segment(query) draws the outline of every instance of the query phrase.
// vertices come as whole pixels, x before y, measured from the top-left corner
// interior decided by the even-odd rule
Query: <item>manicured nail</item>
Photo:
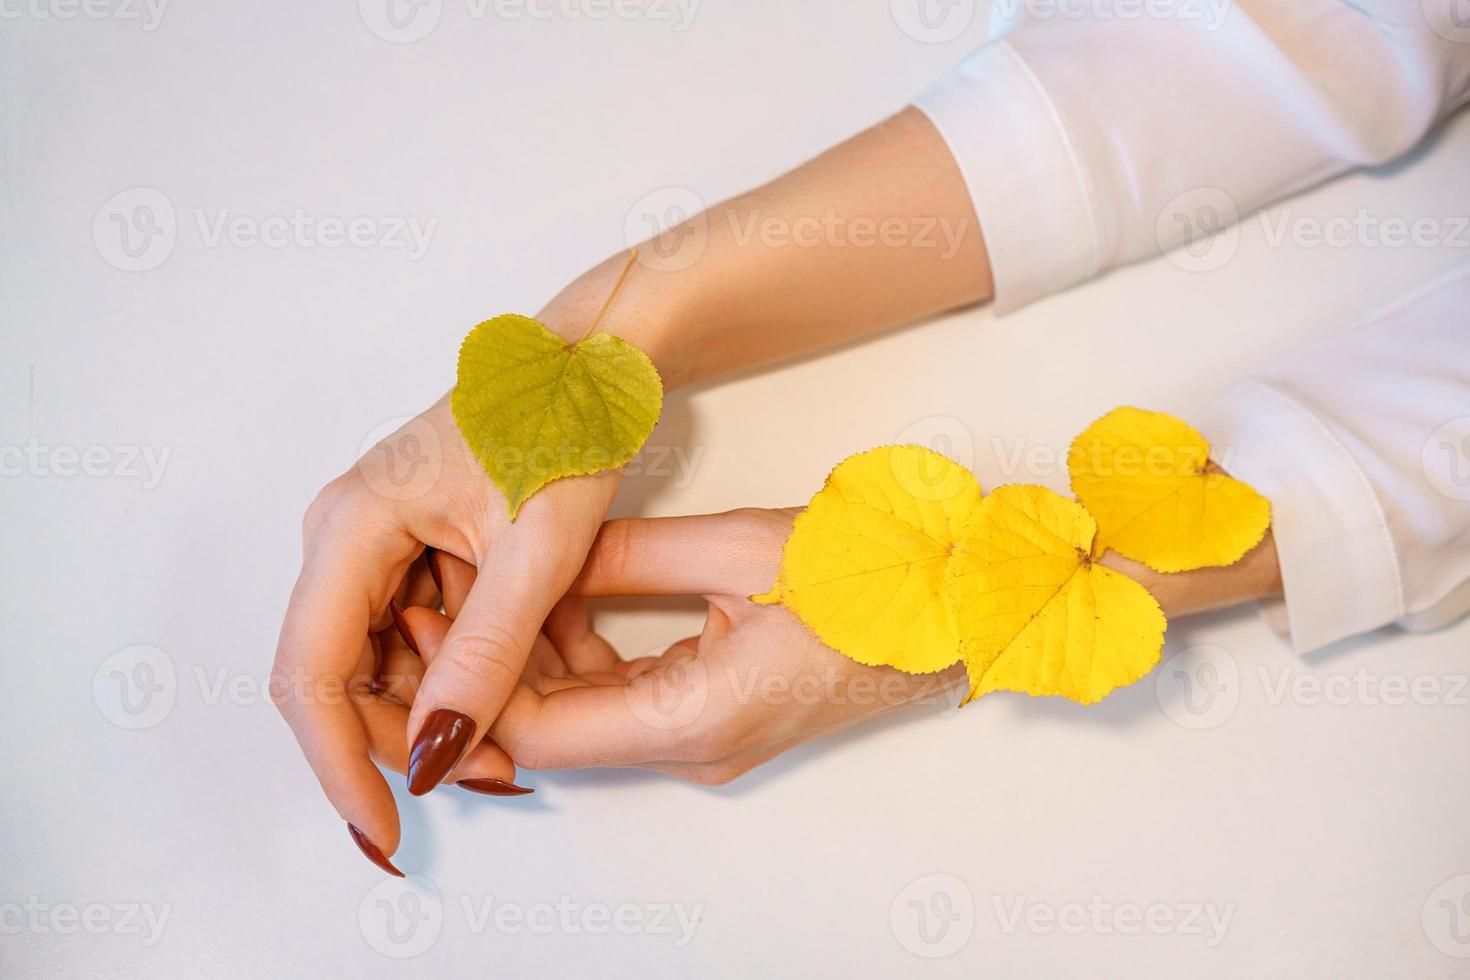
[[[375,843],[355,826],[349,823],[349,831],[352,838],[363,854],[379,868],[397,877],[405,877],[404,873],[397,869],[382,852]]]
[[[439,565],[439,554],[436,548],[426,547],[425,552],[425,557],[427,566],[432,579],[441,596],[443,592],[442,580]]]
[[[390,612],[395,629],[403,641],[415,655],[421,656],[419,649],[412,632],[406,620],[403,609],[395,598],[390,598]]]
[[[431,712],[420,730],[411,750],[408,771],[408,789],[414,796],[423,795],[438,785],[460,760],[468,748],[476,727],[474,721],[464,714],[445,708],[439,708]]]
[[[472,778],[457,781],[458,786],[472,792],[492,796],[518,796],[525,795],[535,792],[532,788],[522,787],[498,778]]]

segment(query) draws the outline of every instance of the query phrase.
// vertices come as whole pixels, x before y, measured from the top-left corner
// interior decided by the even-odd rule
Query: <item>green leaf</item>
[[[597,333],[571,345],[533,318],[508,313],[481,323],[466,337],[459,354],[457,382],[451,396],[451,410],[464,439],[504,495],[512,522],[523,503],[546,484],[561,477],[589,474],[622,466],[635,456],[653,429],[661,411],[663,388],[655,366],[640,349],[608,333]]]

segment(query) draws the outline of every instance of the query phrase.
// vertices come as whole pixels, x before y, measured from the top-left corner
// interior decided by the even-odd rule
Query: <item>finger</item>
[[[753,594],[770,588],[791,523],[786,512],[743,510],[720,514],[670,518],[610,520],[603,525],[583,569],[569,591],[578,596]]]
[[[457,619],[477,577],[477,569],[471,564],[445,552],[437,551],[435,559],[445,612],[451,620]]]
[[[570,672],[578,674],[611,673],[619,670],[623,663],[610,643],[591,629],[591,625],[585,601],[578,597],[568,597],[561,600],[552,610],[544,626],[545,633]]]
[[[358,670],[371,621],[380,612],[419,546],[411,537],[349,492],[313,505],[306,563],[292,593],[279,641],[272,679],[272,694],[337,813],[385,854],[392,854],[399,842],[399,823],[391,791],[370,757],[367,734],[351,702],[352,693],[371,681]]]
[[[409,708],[378,699],[366,699],[358,704],[358,712],[366,729],[373,758],[382,765],[396,772],[404,773],[408,770],[409,755],[404,734],[408,725]],[[515,766],[509,755],[497,744],[488,740],[480,740],[449,775],[454,782],[469,779],[497,780],[507,784],[514,784]]]
[[[423,556],[414,561],[397,593],[397,598],[403,606],[417,605],[437,608],[440,604],[440,588],[430,572],[428,557],[435,550],[426,548]]]
[[[678,651],[673,659],[643,671],[625,684],[569,686],[541,697],[525,687],[517,689],[491,729],[493,735],[522,767],[534,769],[552,769],[639,765],[698,757],[700,741],[710,729],[711,690],[707,673],[697,658],[685,659],[685,650]]]

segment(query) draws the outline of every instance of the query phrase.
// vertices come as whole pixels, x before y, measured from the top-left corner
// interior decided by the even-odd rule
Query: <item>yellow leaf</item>
[[[891,666],[909,673],[929,673],[954,664],[958,658],[958,634],[941,586],[956,534],[981,500],[981,490],[972,473],[940,454],[919,446],[879,447],[844,460],[831,472],[823,488],[796,519],[784,549],[777,583],[769,593],[751,598],[764,604],[783,603],[826,644],[862,664]]]
[[[648,437],[660,415],[663,390],[656,368],[640,349],[608,333],[596,333],[572,345],[530,317],[506,314],[481,323],[466,337],[459,354],[457,382],[451,397],[451,411],[466,442],[503,493],[512,522],[523,502],[551,480],[615,468],[631,461]]]
[[[1246,484],[1230,477],[1209,463],[1210,445],[1193,427],[1168,414],[1123,406],[1098,419],[1073,441],[1067,457],[1073,492],[1099,525],[1099,552],[1108,547],[1159,572],[1176,572],[1235,563],[1261,541],[1270,523],[1270,503]]]
[[[1167,622],[1156,601],[1138,582],[1096,563],[1091,556],[1097,524],[1081,506],[1041,486],[1011,485],[999,488],[982,501],[960,535],[945,581],[945,592],[954,611],[970,682],[966,703],[981,694],[997,690],[1021,691],[1034,695],[1060,695],[1088,705],[1145,675],[1158,661]]]

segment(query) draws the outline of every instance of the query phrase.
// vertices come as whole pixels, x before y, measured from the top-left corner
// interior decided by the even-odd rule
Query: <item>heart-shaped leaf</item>
[[[1137,581],[1096,563],[1091,557],[1098,524],[1080,505],[1040,486],[1007,485],[982,500],[959,537],[944,586],[954,612],[971,687],[965,702],[992,690],[1014,690],[1036,695],[1060,695],[1088,705],[1145,675],[1159,660],[1167,620],[1155,600]]]
[[[959,659],[959,637],[941,588],[956,534],[981,500],[981,488],[971,472],[927,448],[908,445],[882,447],[850,457],[838,465],[796,521],[784,549],[777,583],[769,593],[751,598],[760,604],[783,604],[826,644],[862,664],[891,666],[909,673],[928,673],[950,666]]]
[[[451,396],[451,410],[464,439],[503,494],[512,522],[525,501],[548,482],[567,476],[589,474],[622,466],[634,457],[650,434],[661,412],[663,389],[656,367],[640,349],[608,333],[595,333],[572,345],[533,318],[509,313],[481,323],[470,332],[460,350],[456,385]]]
[[[1230,477],[1210,464],[1210,446],[1201,434],[1182,420],[1164,413],[1123,406],[1098,419],[1073,441],[1067,456],[1073,494],[1095,518],[1099,529],[1097,549],[1110,548],[1159,572],[1177,572],[1210,566],[1228,566],[1241,558],[1261,541],[1270,523],[1270,503],[1248,485]]]

